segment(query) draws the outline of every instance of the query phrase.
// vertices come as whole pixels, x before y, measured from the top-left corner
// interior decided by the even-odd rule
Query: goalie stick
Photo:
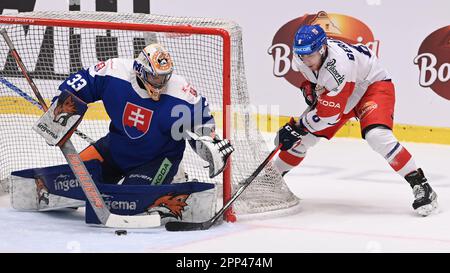
[[[13,91],[15,92],[29,102],[37,107],[42,110],[43,109],[40,103],[34,99],[15,85],[6,79],[1,76],[0,77],[0,82],[2,83]],[[84,140],[91,144],[93,144],[95,141],[85,134],[79,131],[80,130],[75,130],[75,132],[74,133]]]
[[[209,229],[224,213],[234,202],[251,183],[268,163],[278,151],[281,147],[281,144],[275,148],[250,176],[242,183],[239,184],[241,185],[239,188],[233,195],[227,203],[210,219],[204,222],[197,223],[189,222],[169,222],[165,224],[166,230],[171,231],[184,231],[205,230]]]
[[[85,194],[88,201],[96,214],[102,225],[107,227],[122,228],[146,228],[160,226],[161,224],[159,215],[131,216],[112,214],[108,209],[98,189],[71,141],[69,139],[61,146],[59,146],[71,169],[80,183],[82,189]],[[18,53],[15,48],[6,31],[3,27],[0,32],[11,51],[11,52],[23,75],[27,80],[44,111],[49,110],[37,87],[30,76]]]

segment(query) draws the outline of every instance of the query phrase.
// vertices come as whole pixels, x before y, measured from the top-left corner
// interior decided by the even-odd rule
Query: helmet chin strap
[[[320,49],[319,48],[319,52],[322,57],[326,57],[326,45],[322,45]]]
[[[321,56],[321,66],[322,66],[327,56],[327,53],[326,46],[322,46],[322,47],[319,51],[319,52]]]
[[[161,89],[158,89],[154,87],[150,84],[146,82],[144,82],[145,87],[148,92],[150,97],[155,101],[159,101],[160,99],[160,97]]]
[[[158,89],[154,87],[149,83],[148,83],[140,78],[138,75],[137,77],[142,85],[139,85],[147,90],[149,97],[155,101],[159,101],[160,99],[160,94],[162,90],[163,89]]]

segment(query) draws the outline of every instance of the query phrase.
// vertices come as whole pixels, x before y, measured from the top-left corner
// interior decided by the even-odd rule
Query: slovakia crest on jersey
[[[135,139],[139,138],[143,136],[148,132],[151,122],[153,114],[153,111],[143,107],[134,104],[127,101],[123,114],[123,119],[122,119],[124,131],[131,139]]]

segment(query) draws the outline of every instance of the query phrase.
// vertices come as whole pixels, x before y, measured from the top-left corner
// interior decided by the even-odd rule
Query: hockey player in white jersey
[[[413,158],[406,148],[401,145],[392,133],[394,112],[395,94],[394,86],[388,73],[381,67],[377,58],[370,49],[361,44],[354,45],[328,38],[320,25],[304,25],[298,29],[293,45],[293,60],[295,68],[307,79],[301,85],[301,90],[310,110],[301,116],[297,123],[293,118],[278,131],[275,143],[282,144],[281,151],[275,160],[275,166],[284,174],[301,163],[306,155],[307,150],[318,142],[321,137],[331,139],[340,128],[351,118],[355,117],[361,123],[361,134],[373,150],[385,158],[394,171],[406,179],[413,191],[414,196],[413,209],[422,216],[426,216],[432,213],[437,207],[437,195],[427,181],[422,170],[417,167]]]

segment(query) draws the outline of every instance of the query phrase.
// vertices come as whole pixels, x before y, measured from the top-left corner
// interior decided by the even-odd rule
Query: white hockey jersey
[[[338,40],[328,39],[327,52],[327,56],[317,75],[296,56],[294,54],[294,68],[302,73],[307,80],[316,84],[316,91],[318,94],[318,103],[315,109],[306,114],[302,120],[303,125],[312,133],[325,129],[337,123],[343,114],[349,113],[357,104],[365,93],[369,85],[377,81],[385,80],[390,78],[386,70],[382,68],[375,54],[368,48],[361,44],[354,45],[348,44]]]

